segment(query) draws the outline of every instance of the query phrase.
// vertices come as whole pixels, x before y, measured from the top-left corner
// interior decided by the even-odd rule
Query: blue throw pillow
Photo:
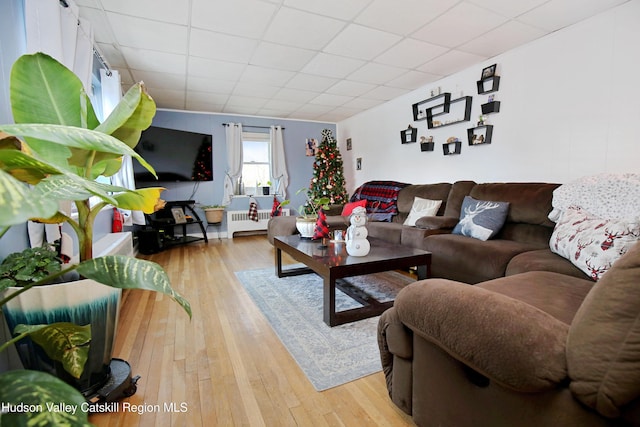
[[[469,196],[465,196],[461,209],[460,220],[453,230],[452,234],[458,234],[474,238],[485,241],[494,237],[500,231],[506,220],[509,207],[509,202],[501,202],[477,200]]]

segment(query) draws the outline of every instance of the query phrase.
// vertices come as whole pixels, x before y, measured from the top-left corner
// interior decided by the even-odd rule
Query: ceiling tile
[[[511,21],[459,47],[460,50],[479,55],[490,57],[524,44],[540,37],[544,34],[543,31],[525,24],[520,23],[516,21]]]
[[[378,62],[404,68],[414,68],[424,63],[429,60],[446,52],[446,48],[422,41],[407,38],[381,55],[375,58],[375,62]]]
[[[448,11],[412,35],[413,37],[443,46],[451,47],[455,47],[491,30],[507,21],[507,18],[498,14],[473,4],[463,2]]]
[[[186,106],[185,108],[190,111],[198,111],[218,113],[222,112],[225,104],[221,104],[210,102],[194,100],[187,99],[185,104]]]
[[[286,70],[298,71],[304,67],[313,57],[316,53],[316,51],[264,42],[261,42],[254,53],[250,60],[251,64]]]
[[[346,78],[351,81],[357,81],[375,84],[382,84],[387,82],[404,74],[408,70],[383,64],[373,63],[368,63],[351,74]]]
[[[102,56],[106,59],[108,58],[108,63],[110,67],[115,68],[126,67],[125,60],[117,46],[113,44],[107,44],[97,43],[97,47]]]
[[[158,108],[166,108],[185,109],[185,92],[182,90],[174,90],[161,88],[155,87],[157,88],[149,88],[148,91],[150,95],[154,100]]]
[[[132,74],[136,82],[143,81],[148,88],[159,88],[176,90],[180,90],[184,91],[186,87],[186,76],[183,74],[174,74],[136,70],[132,70]]]
[[[235,85],[232,95],[251,96],[263,98],[271,98],[279,91],[278,87],[263,85],[265,84],[251,83],[243,83],[241,82]]]
[[[342,80],[327,90],[326,92],[332,94],[351,96],[359,96],[373,89],[375,86],[374,84],[355,82],[354,81]]]
[[[207,92],[187,91],[187,103],[195,102],[219,105],[223,106],[227,101],[230,95],[211,93]]]
[[[554,31],[577,22],[594,15],[613,6],[624,3],[626,0],[552,0],[518,17],[518,21],[549,31]]]
[[[206,92],[222,94],[230,94],[235,86],[236,83],[232,81],[191,76],[190,76],[187,79],[187,88],[189,91],[200,92]]]
[[[361,60],[323,53],[319,53],[303,68],[302,72],[321,76],[339,78],[343,78],[357,69],[362,66],[365,62]]]
[[[372,59],[384,51],[398,42],[401,38],[400,36],[374,29],[352,24],[337,35],[323,50],[329,53],[368,60]]]
[[[240,79],[241,82],[249,82],[275,86],[284,86],[294,75],[292,71],[279,70],[258,66],[250,65],[246,67]]]
[[[353,99],[353,97],[349,96],[329,94],[325,93],[318,96],[310,101],[308,102],[311,104],[325,105],[332,106],[340,106]]]
[[[286,101],[280,100],[276,100],[272,99],[263,105],[263,109],[278,110],[291,112],[296,110],[303,106],[305,103]]]
[[[117,40],[120,45],[125,46],[183,54],[187,54],[187,28],[184,26],[154,21],[112,13],[108,13],[107,16]]]
[[[192,29],[190,34],[189,53],[193,55],[206,58],[222,60],[240,63],[248,63],[258,43],[256,40],[223,34],[197,29]]]
[[[246,107],[253,109],[261,108],[269,99],[264,98],[260,98],[248,96],[231,95],[226,103],[227,107],[231,106]]]
[[[428,83],[438,80],[442,76],[417,71],[411,70],[402,76],[390,81],[385,84],[386,86],[404,89],[413,90],[425,85]]]
[[[343,0],[324,0],[320,1],[314,0],[285,0],[284,5],[288,7],[299,9],[318,14],[349,21],[353,19],[371,0],[351,0],[347,1]]]
[[[244,64],[221,61],[198,57],[190,56],[188,62],[188,74],[191,76],[195,76],[209,78],[213,78],[230,81],[236,81],[243,72],[247,65]]]
[[[137,0],[133,1],[129,0],[102,0],[101,3],[105,11],[114,12],[125,15],[139,17],[155,21],[159,21],[184,25],[188,24],[189,10],[189,0]]]
[[[272,21],[263,37],[264,40],[285,45],[317,50],[322,48],[345,26],[344,22],[330,18],[320,16],[305,12],[283,7],[278,12]]]
[[[344,104],[343,107],[352,108],[363,110],[366,110],[374,107],[375,106],[379,105],[385,101],[383,101],[378,99],[374,99],[362,97],[358,97]]]
[[[468,67],[472,65],[486,60],[489,56],[482,56],[456,50],[450,50],[442,55],[431,60],[418,68],[419,70],[436,75],[445,76]]]
[[[305,103],[316,97],[319,92],[315,92],[303,90],[286,88],[281,88],[273,97],[273,99],[278,100],[293,102],[301,103]]]
[[[299,89],[311,91],[320,92],[324,91],[336,83],[338,80],[334,78],[325,77],[321,76],[317,76],[308,74],[300,73],[293,77],[284,87],[295,89]]]
[[[397,0],[393,1],[385,0],[374,0],[355,20],[355,22],[397,34],[404,35],[408,35],[456,4],[460,0]]]
[[[548,1],[549,0],[520,0],[516,1],[510,0],[468,0],[469,3],[473,3],[477,5],[493,11],[504,16],[511,18],[515,17],[532,9]]]
[[[178,74],[186,74],[186,55],[176,54],[142,49],[136,48],[122,47],[121,51],[129,67],[133,69],[147,71],[155,71]]]
[[[192,0],[193,4],[191,13],[192,19],[190,24],[194,27],[229,34],[258,39],[263,34],[276,10],[276,6],[262,1],[253,0],[214,1],[208,0]]]
[[[363,95],[368,98],[383,100],[385,101],[393,99],[405,94],[409,91],[405,89],[395,88],[384,86],[379,86]]]

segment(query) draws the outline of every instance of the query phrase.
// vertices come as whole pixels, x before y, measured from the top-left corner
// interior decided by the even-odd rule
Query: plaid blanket
[[[367,200],[366,208],[368,216],[370,220],[391,222],[393,216],[398,214],[397,205],[398,192],[409,184],[393,181],[370,181],[357,188],[350,200],[352,202],[363,200]]]

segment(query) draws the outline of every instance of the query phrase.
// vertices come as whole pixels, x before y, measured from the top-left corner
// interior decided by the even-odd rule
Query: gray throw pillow
[[[506,202],[487,201],[477,200],[469,196],[465,196],[461,207],[460,220],[453,230],[452,234],[458,234],[486,241],[487,240],[494,237],[501,229],[505,222],[510,204]]]

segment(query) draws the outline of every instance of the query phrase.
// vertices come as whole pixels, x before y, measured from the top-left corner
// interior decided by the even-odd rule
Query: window
[[[268,134],[260,133],[243,132],[242,136],[243,142],[243,156],[242,179],[244,186],[244,193],[249,195],[262,194],[262,190],[256,187],[268,186],[267,182],[270,181],[270,139]]]

